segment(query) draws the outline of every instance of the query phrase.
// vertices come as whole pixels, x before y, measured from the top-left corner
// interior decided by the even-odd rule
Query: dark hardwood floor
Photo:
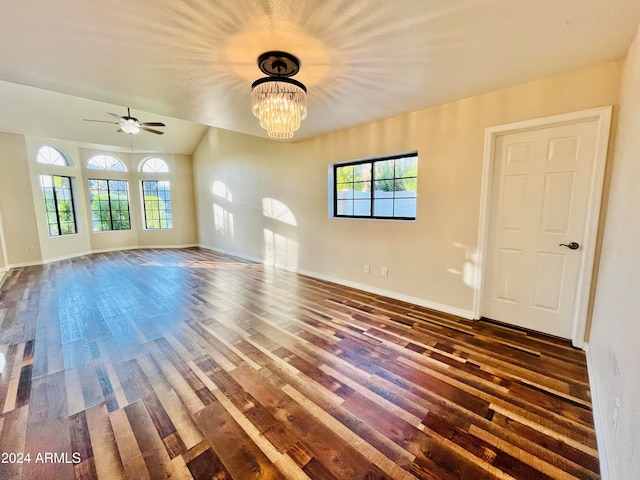
[[[563,341],[482,322],[472,321],[199,249],[98,253],[45,266],[13,269],[0,290],[0,344],[6,351],[7,365],[0,378],[0,479],[284,479],[531,479],[600,478],[584,354]]]

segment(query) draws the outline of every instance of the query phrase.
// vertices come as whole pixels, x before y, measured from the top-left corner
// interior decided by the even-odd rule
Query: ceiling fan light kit
[[[121,130],[126,133],[131,134],[136,134],[140,132],[140,127],[137,122],[133,119],[129,119],[124,122],[126,123],[121,124],[120,129]]]
[[[142,130],[159,135],[161,135],[165,132],[149,127],[165,127],[166,125],[161,122],[141,122],[136,118],[131,116],[130,108],[127,108],[127,116],[121,116],[117,114],[109,112],[108,114],[115,118],[117,122],[110,121],[87,119],[83,119],[86,121],[104,123],[110,123],[119,125],[117,132],[122,132],[133,135],[138,133]]]
[[[280,139],[289,139],[300,126],[301,121],[307,116],[307,88],[300,82],[291,78],[300,71],[300,60],[287,52],[277,51],[268,51],[259,56],[257,62],[260,70],[268,76],[256,80],[252,85],[252,112],[260,121],[261,127],[267,130],[269,137]]]

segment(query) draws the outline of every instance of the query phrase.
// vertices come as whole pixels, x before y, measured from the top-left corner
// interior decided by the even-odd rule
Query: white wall
[[[473,307],[473,274],[476,256],[484,133],[486,127],[618,103],[621,62],[613,62],[475,97],[291,144],[280,143],[211,128],[194,153],[200,241],[205,246],[229,251],[373,291],[377,291],[469,317]],[[372,220],[335,219],[328,217],[327,172],[332,163],[414,150],[419,153],[417,218],[415,222]],[[363,273],[364,263],[372,266],[372,274]],[[388,267],[389,277],[380,276],[381,267]]]
[[[621,480],[640,479],[640,239],[640,30],[626,58],[622,79],[619,115],[601,256],[589,343],[590,374],[596,397],[600,424],[600,452],[607,460],[607,465],[602,465],[603,470],[608,469],[610,479]]]

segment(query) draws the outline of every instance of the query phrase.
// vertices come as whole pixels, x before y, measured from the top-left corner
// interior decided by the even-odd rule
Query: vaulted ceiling
[[[309,114],[295,140],[413,111],[567,71],[624,57],[640,20],[639,0],[365,0],[113,0],[98,2],[82,0],[0,0],[0,131],[72,140],[87,145],[109,146],[190,154],[207,125],[254,135],[266,136],[250,109],[250,84],[262,75],[255,63],[258,55],[268,50],[285,50],[299,57],[303,66],[296,78],[307,85],[309,92]],[[166,135],[115,133],[116,125],[82,122],[86,118],[110,120],[108,112],[125,114],[128,106],[141,121],[164,121]]]

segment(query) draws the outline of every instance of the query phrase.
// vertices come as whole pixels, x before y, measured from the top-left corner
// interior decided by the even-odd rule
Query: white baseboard
[[[116,247],[113,248],[97,249],[92,250],[88,253],[106,253],[116,251],[136,250],[143,249],[181,249],[197,247],[197,244],[185,244],[181,245],[143,245]]]
[[[592,402],[592,409],[599,459],[601,480],[610,480],[609,467],[604,436],[603,424],[604,415],[597,388],[597,383],[595,380],[595,371],[592,360],[588,343],[584,343],[584,347],[587,363],[588,376]]]
[[[62,256],[44,259],[42,260],[40,264],[45,265],[56,262],[70,259],[79,257],[90,254],[95,252],[89,250],[78,252]]]
[[[246,255],[231,251],[205,245],[198,245],[202,248],[237,257],[257,263],[260,263],[314,278],[371,293],[402,301],[427,308],[454,315],[467,319],[473,319],[473,311],[462,309],[448,305],[433,302],[423,298],[415,297],[392,291],[378,288],[376,287],[315,272],[301,269],[294,269],[285,265],[276,264],[268,262],[263,259]]]
[[[9,265],[9,269],[24,267],[45,265],[56,262],[79,257],[90,254],[111,252],[116,251],[121,251],[143,249],[180,249],[197,247],[197,244],[184,244],[182,245],[148,245],[126,246],[103,249],[96,249],[83,251],[61,256],[44,259],[32,262],[26,262],[11,264]],[[0,271],[0,278],[2,277],[2,273]]]
[[[430,301],[426,299],[415,297],[392,291],[370,286],[368,285],[314,272],[303,270],[296,270],[297,273],[322,280],[360,290],[367,292],[424,307],[438,311],[458,316],[467,319],[473,319],[473,311],[466,310],[451,306]]]

